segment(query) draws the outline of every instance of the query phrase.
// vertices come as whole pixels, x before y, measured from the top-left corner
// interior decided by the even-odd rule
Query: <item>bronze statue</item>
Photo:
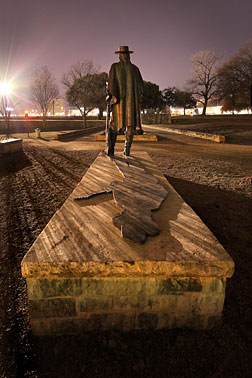
[[[112,116],[108,126],[106,138],[106,151],[107,155],[112,156],[114,155],[114,148],[118,134],[126,134],[124,154],[129,157],[130,153],[130,149],[133,139],[133,133],[139,134],[143,133],[141,125],[140,112],[140,100],[143,89],[143,80],[139,70],[130,60],[130,54],[134,52],[129,50],[128,46],[120,46],[119,51],[114,52],[119,55],[119,62],[112,64],[109,74],[108,85],[108,92],[107,101],[111,103]]]

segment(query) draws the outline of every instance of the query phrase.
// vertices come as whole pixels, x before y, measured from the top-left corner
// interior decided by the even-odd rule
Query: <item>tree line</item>
[[[105,107],[105,98],[106,96],[105,87],[108,76],[106,72],[99,72],[98,68],[94,66],[92,61],[87,60],[81,60],[70,66],[69,70],[62,75],[62,83],[66,89],[66,98],[70,106],[73,106],[80,110],[83,120],[84,126],[86,126],[86,118],[89,112],[95,108],[99,108],[101,116]],[[43,66],[35,72],[31,84],[31,100],[37,107],[43,117],[44,125],[45,127],[46,118],[48,113],[52,108],[53,104],[53,100],[58,99],[59,91],[56,81],[52,73],[47,66]]]
[[[221,58],[216,54],[214,50],[201,51],[194,55],[191,59],[194,69],[193,75],[188,82],[188,86],[192,94],[202,103],[203,107],[202,115],[205,115],[209,100],[214,99],[222,100],[223,104],[222,109],[224,111],[238,112],[244,109],[251,109],[252,105],[252,39],[242,46],[225,62],[221,64]]]
[[[246,108],[251,110],[252,104],[252,41],[247,41],[228,61],[221,63],[220,57],[216,54],[214,50],[208,50],[200,51],[193,55],[190,60],[193,66],[193,73],[187,82],[184,90],[174,87],[168,87],[161,92],[158,85],[149,81],[144,81],[144,87],[142,101],[141,105],[143,109],[163,110],[165,106],[172,107],[181,107],[185,110],[195,108],[197,101],[203,104],[202,116],[206,114],[206,110],[210,99],[214,99],[223,100],[223,111],[239,111]],[[101,117],[105,108],[106,86],[106,82],[108,79],[108,74],[104,72],[100,72],[98,67],[94,66],[93,62],[86,60],[81,60],[72,65],[67,72],[62,75],[62,82],[66,89],[66,98],[70,106],[78,108],[83,118],[84,126],[86,125],[86,118],[89,112],[95,108],[99,108],[99,116]],[[31,99],[43,115],[44,123],[54,100],[58,97],[59,91],[54,77],[46,65],[37,70],[34,74],[31,85]]]
[[[89,112],[95,108],[99,108],[99,118],[101,119],[104,110],[106,106],[105,100],[106,96],[106,83],[108,79],[108,74],[104,72],[99,72],[99,68],[94,66],[92,62],[88,60],[82,60],[73,64],[69,69],[62,77],[62,83],[66,89],[66,98],[70,106],[76,107],[80,112],[86,127],[86,118]],[[185,109],[192,108],[196,105],[196,101],[193,97],[191,93],[185,90],[183,91],[175,87],[171,87],[161,91],[158,85],[149,81],[144,81],[143,86],[143,92],[141,104],[142,109],[161,110],[166,106],[177,106]],[[30,90],[31,94],[30,98],[42,115],[45,124],[47,113],[51,110],[53,102],[59,95],[59,91],[54,77],[47,66],[43,66],[35,72],[33,76]]]

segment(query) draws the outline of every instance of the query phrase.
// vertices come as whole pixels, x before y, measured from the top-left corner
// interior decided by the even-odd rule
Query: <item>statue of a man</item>
[[[108,87],[109,92],[112,97],[111,105],[112,115],[108,130],[107,141],[107,149],[106,153],[112,157],[114,154],[114,147],[116,142],[117,134],[126,134],[124,154],[128,156],[130,155],[130,149],[133,139],[133,133],[142,134],[140,111],[140,99],[142,95],[143,87],[143,80],[139,70],[130,60],[130,54],[134,52],[129,50],[128,46],[120,46],[119,51],[114,52],[119,55],[119,62],[112,64],[109,74]]]

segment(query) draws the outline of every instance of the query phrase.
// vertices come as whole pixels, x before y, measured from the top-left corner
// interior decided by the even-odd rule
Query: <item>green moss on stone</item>
[[[28,279],[27,282],[28,294],[29,298],[34,299],[56,297],[73,296],[77,296],[82,294],[82,286],[81,279],[41,279],[37,280],[33,279]]]
[[[76,316],[75,301],[73,298],[57,298],[53,299],[47,299],[33,300],[29,300],[29,309],[31,318],[36,319],[42,318],[67,317]]]
[[[96,297],[92,298],[88,297],[90,298],[80,298],[79,301],[79,308],[80,312],[84,312],[101,311],[107,310],[112,308],[112,298],[106,297],[108,298],[102,298]]]
[[[94,279],[82,280],[82,291],[85,296],[110,295],[116,296],[133,295],[142,295],[146,294],[151,295],[156,293],[158,288],[157,282],[155,278],[145,279],[132,279],[126,278],[124,279],[104,279],[96,280]]]
[[[183,279],[168,279],[160,281],[159,289],[158,290],[158,294],[169,294],[174,293],[193,292],[200,292],[202,289],[202,284],[199,280],[190,278],[187,278]]]

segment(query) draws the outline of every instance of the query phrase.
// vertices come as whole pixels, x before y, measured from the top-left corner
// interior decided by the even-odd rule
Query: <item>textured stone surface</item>
[[[128,331],[134,329],[153,328],[157,329],[166,328],[183,328],[210,329],[221,324],[221,315],[207,315],[202,316],[198,315],[180,314],[165,312],[142,312],[138,313],[134,312],[109,312],[107,313],[93,313],[77,318],[71,318],[67,319],[63,318],[45,319],[32,319],[31,322],[32,330],[34,335],[47,335],[80,334],[87,331],[117,329]]]
[[[30,299],[29,304],[31,312],[31,317],[35,318],[52,317],[67,317],[77,316],[84,312],[89,313],[99,311],[99,312],[110,311],[123,311],[127,310],[146,311],[150,310],[158,312],[168,310],[175,313],[190,313],[198,315],[211,314],[216,314],[221,313],[225,296],[225,293],[199,293],[189,292],[185,293],[181,292],[163,295],[140,294],[136,292],[134,295],[121,295],[111,292],[110,295],[103,296],[101,295],[88,296],[84,295],[78,297],[64,298]]]
[[[54,297],[69,296],[77,296],[83,293],[82,285],[82,281],[79,277],[79,279],[65,279],[61,280],[57,279],[50,279],[52,280],[42,279],[38,280],[34,279],[27,279],[27,289],[29,294],[29,298],[34,299],[50,298]]]
[[[99,155],[82,180],[59,211],[54,216],[29,250],[22,263],[22,274],[26,278],[32,330],[34,334],[41,335],[81,333],[82,331],[114,329],[125,330],[147,328],[174,328],[179,327],[210,328],[220,322],[225,296],[226,278],[233,276],[234,262],[201,220],[168,183],[146,153],[138,153],[137,157],[146,170],[155,176],[168,193],[159,211],[152,214],[161,231],[157,237],[148,237],[145,244],[141,245],[122,238],[118,229],[113,226],[112,219],[121,213],[121,207],[113,201],[110,194],[100,195],[82,203],[75,203],[74,198],[85,192],[102,189],[114,181],[124,180],[122,175],[111,160],[104,155]],[[104,168],[108,174],[103,174]]]
[[[110,309],[111,310],[113,306],[112,305],[112,298],[110,297],[87,297],[83,296],[85,297],[80,297],[78,301],[78,308],[79,312],[85,312],[102,311]]]
[[[190,278],[186,277],[168,278],[155,278],[153,277],[143,278],[123,277],[101,278],[94,279],[85,279],[81,278],[73,279],[27,279],[27,288],[30,299],[38,299],[68,296],[77,297],[84,294],[86,297],[103,296],[109,296],[113,295],[118,296],[139,295],[143,296],[160,295],[165,295],[173,293],[199,292],[208,293],[216,293],[221,294],[225,293],[225,287],[226,283],[224,278],[216,278],[212,277],[206,278]]]
[[[156,236],[160,231],[159,227],[152,217],[152,211],[160,208],[161,204],[167,195],[167,191],[163,186],[159,184],[157,178],[151,174],[146,172],[143,167],[139,164],[138,160],[132,157],[122,158],[114,157],[113,162],[122,174],[124,178],[123,182],[113,182],[109,185],[112,189],[115,202],[123,207],[123,211],[122,214],[113,218],[113,224],[120,228],[122,237],[123,237],[136,242],[144,242],[147,236]]]
[[[112,219],[114,225],[120,229],[122,237],[135,242],[143,243],[147,236],[155,236],[160,233],[160,229],[152,217],[152,210],[158,210],[167,194],[166,188],[159,184],[157,178],[151,174],[146,172],[145,170],[134,157],[121,157],[115,156],[110,158],[123,176],[123,181],[113,181],[107,186],[101,189],[82,193],[81,197],[76,197],[75,200],[84,202],[96,196],[106,193],[112,192],[115,203],[123,208],[122,213]],[[110,169],[103,168],[103,178],[110,174]]]
[[[121,213],[121,209],[111,198],[105,199],[98,196],[87,201],[75,202],[74,198],[79,196],[84,192],[102,189],[114,181],[124,180],[121,174],[110,159],[103,155],[99,155],[82,180],[61,208],[54,216],[39,236],[22,261],[22,273],[24,277],[62,277],[119,276],[147,276],[151,275],[178,276],[207,276],[232,277],[234,266],[233,261],[206,226],[170,185],[146,153],[139,153],[135,155],[148,173],[149,170],[166,189],[168,194],[159,211],[153,213],[153,218],[162,231],[158,236],[148,238],[143,246],[121,238],[120,230],[115,227],[111,220]],[[103,176],[103,166],[110,175]]]
[[[76,316],[75,301],[73,298],[54,298],[52,299],[45,299],[33,300],[29,300],[29,306],[30,314],[31,318],[42,318],[65,317]]]
[[[225,296],[225,279],[205,278],[175,278],[169,279],[146,278],[136,279],[127,278],[81,279],[45,280],[27,279],[31,323],[34,334],[43,334],[74,333],[90,330],[109,329],[113,328],[120,329],[162,328],[185,327],[208,328],[214,326],[220,320]]]

